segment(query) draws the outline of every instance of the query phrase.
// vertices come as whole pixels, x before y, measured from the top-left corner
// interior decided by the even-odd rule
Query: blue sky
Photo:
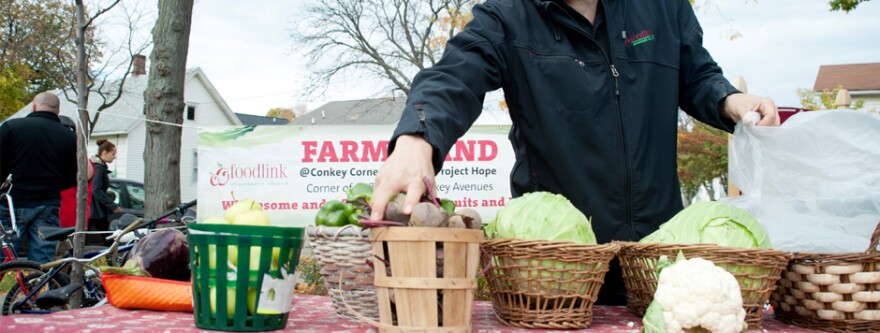
[[[727,77],[744,76],[750,93],[772,97],[782,106],[798,106],[796,88],[812,88],[820,65],[829,64],[880,62],[880,1],[866,2],[852,13],[829,12],[826,0],[714,0],[709,4],[698,0],[697,15],[704,27],[704,45],[722,67]],[[308,74],[302,55],[294,48],[290,35],[296,15],[303,2],[278,0],[253,2],[226,0],[197,1],[195,5],[187,67],[200,66],[236,113],[264,114],[271,107],[291,107],[302,103],[314,108],[328,101],[380,97],[387,91],[376,91],[373,84],[354,78],[338,81],[322,100],[303,100],[299,94]],[[729,41],[731,30],[740,33],[741,37]]]

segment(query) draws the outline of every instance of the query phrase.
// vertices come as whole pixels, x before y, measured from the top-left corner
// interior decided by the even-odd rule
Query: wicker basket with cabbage
[[[690,261],[698,258],[710,262],[735,278],[749,328],[760,328],[764,305],[791,257],[788,253],[772,250],[772,245],[764,227],[744,210],[719,202],[704,202],[691,205],[665,223],[655,232],[645,237],[638,243],[622,242],[619,255],[627,292],[627,307],[634,313],[645,316],[645,332],[738,332],[742,330],[740,326],[720,328],[706,323],[734,314],[730,310],[717,304],[729,304],[721,302],[689,302],[704,297],[700,281],[716,281],[715,276],[726,276],[715,270],[704,269],[679,276],[690,276],[690,281],[681,281],[681,277],[672,279],[663,277],[658,271],[663,269],[662,257],[675,258],[681,254]],[[659,290],[679,285],[675,301],[658,304]],[[682,317],[671,315],[674,307],[686,303],[692,309],[691,313]]]
[[[545,192],[533,192],[512,200],[498,212],[494,220],[486,227],[487,235],[495,240],[484,242],[483,247],[489,254],[490,267],[486,275],[496,315],[501,321],[509,326],[527,328],[586,328],[592,321],[591,311],[610,261],[619,248],[617,244],[598,245],[589,219],[563,196]]]

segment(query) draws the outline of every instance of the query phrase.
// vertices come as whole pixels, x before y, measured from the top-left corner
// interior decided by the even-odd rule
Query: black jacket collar
[[[34,111],[27,115],[27,117],[35,117],[48,119],[53,120],[60,123],[60,119],[59,116],[52,112],[46,111]]]

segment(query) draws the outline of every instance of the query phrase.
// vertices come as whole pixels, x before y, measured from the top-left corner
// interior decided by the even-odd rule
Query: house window
[[[195,120],[195,110],[196,110],[195,106],[187,106],[186,119],[189,120]]]
[[[198,150],[194,148],[193,153],[193,161],[192,182],[196,184],[198,183]]]

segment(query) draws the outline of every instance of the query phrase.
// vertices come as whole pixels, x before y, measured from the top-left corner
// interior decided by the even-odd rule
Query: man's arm
[[[480,114],[485,94],[500,87],[503,67],[503,57],[498,54],[495,45],[503,39],[503,28],[496,15],[491,14],[493,3],[476,6],[473,11],[474,18],[463,31],[450,40],[440,61],[432,67],[422,70],[415,78],[402,116],[389,144],[389,156],[380,169],[375,181],[371,205],[373,211],[371,219],[376,220],[383,218],[385,205],[393,195],[399,192],[407,192],[403,212],[408,215],[426,189],[424,182],[425,177],[433,187],[435,174],[441,169],[446,155],[454,144],[470,127]]]
[[[703,32],[689,2],[685,0],[679,1],[678,22],[681,33],[680,88],[679,104],[683,110],[693,117],[714,127],[727,131],[732,132],[735,124],[749,111],[757,111],[762,113],[763,118],[759,125],[767,125],[778,124],[778,116],[775,104],[770,99],[741,93],[730,84],[724,77],[722,71],[702,44],[702,38]]]

